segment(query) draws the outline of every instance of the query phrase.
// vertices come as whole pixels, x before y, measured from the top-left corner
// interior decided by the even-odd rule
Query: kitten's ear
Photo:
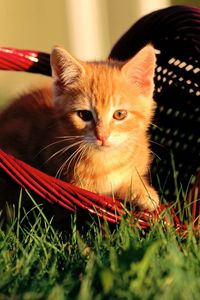
[[[156,61],[155,50],[152,45],[147,45],[141,50],[130,60],[122,67],[122,73],[129,82],[137,86],[142,94],[149,97],[153,95],[154,83],[153,79]]]
[[[63,90],[72,87],[72,85],[77,83],[82,75],[85,73],[84,68],[82,64],[72,56],[63,48],[59,47],[55,47],[52,51],[51,56],[51,62],[52,74],[55,80],[55,85],[57,84],[58,88]]]

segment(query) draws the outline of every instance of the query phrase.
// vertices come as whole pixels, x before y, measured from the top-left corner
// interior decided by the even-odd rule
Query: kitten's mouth
[[[99,148],[106,148],[110,147],[110,144],[106,141],[97,140],[96,143],[96,144],[98,147]]]
[[[91,145],[93,145],[96,149],[101,150],[108,148],[112,147],[111,146],[111,144],[107,141],[108,140],[104,141],[97,139],[91,139],[86,141]]]

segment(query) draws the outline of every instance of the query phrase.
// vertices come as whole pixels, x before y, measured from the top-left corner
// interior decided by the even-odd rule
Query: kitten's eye
[[[93,118],[92,112],[88,110],[81,110],[77,111],[78,116],[84,121],[91,121]]]
[[[127,111],[125,110],[116,110],[113,115],[113,118],[117,120],[122,120],[126,118],[127,116]]]

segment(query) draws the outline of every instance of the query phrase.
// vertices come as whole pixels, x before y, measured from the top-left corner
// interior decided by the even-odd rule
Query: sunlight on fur
[[[51,53],[51,62],[53,77],[53,87],[47,86],[33,90],[21,96],[0,114],[0,126],[1,130],[0,143],[1,148],[6,151],[49,174],[60,178],[72,184],[97,193],[114,196],[119,199],[124,200],[129,190],[130,200],[141,209],[153,210],[158,206],[159,200],[157,193],[148,181],[151,160],[148,137],[148,129],[152,121],[155,105],[153,99],[153,93],[154,87],[153,78],[155,66],[155,51],[152,46],[147,45],[131,59],[125,63],[110,60],[99,62],[85,62],[75,59],[64,49],[56,46]]]

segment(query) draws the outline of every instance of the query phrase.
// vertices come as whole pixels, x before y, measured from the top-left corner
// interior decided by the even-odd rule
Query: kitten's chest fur
[[[74,165],[74,167],[69,174],[67,170],[63,172],[63,179],[65,179],[69,182],[73,184],[81,187],[88,190],[101,194],[117,196],[122,187],[126,187],[127,189],[131,188],[131,184],[140,180],[140,176],[146,175],[146,166],[149,162],[149,153],[147,144],[145,148],[146,140],[141,137],[141,139],[139,142],[143,143],[143,148],[142,150],[138,147],[133,146],[131,152],[124,148],[111,151],[99,151],[89,158],[86,158],[78,163]],[[141,154],[143,158],[141,162],[141,160]]]

